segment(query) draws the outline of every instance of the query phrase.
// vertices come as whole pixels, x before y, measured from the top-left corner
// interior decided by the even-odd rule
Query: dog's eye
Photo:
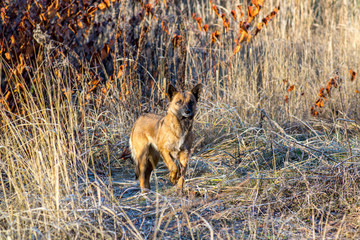
[[[176,103],[177,105],[181,105],[182,104],[182,100],[178,100]]]

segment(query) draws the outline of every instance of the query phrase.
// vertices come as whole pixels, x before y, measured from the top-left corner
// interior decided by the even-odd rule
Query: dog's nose
[[[187,109],[186,111],[185,109],[185,114],[190,115],[191,114],[191,110]]]

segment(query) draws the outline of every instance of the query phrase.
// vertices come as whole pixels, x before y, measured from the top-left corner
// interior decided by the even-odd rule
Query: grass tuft
[[[332,1],[280,1],[280,9],[276,16],[248,45],[244,44],[238,53],[234,54],[234,42],[238,34],[238,27],[229,14],[230,29],[222,26],[227,22],[216,15],[207,1],[197,0],[190,4],[190,1],[177,1],[176,7],[169,1],[162,1],[154,17],[167,17],[168,31],[184,38],[175,44],[154,18],[150,7],[144,21],[136,27],[140,46],[128,45],[113,54],[114,70],[120,62],[122,67],[111,77],[105,64],[94,71],[86,59],[74,59],[75,53],[58,44],[46,42],[36,50],[34,62],[25,62],[23,71],[27,76],[12,74],[14,70],[4,57],[0,57],[0,82],[12,80],[7,91],[12,93],[13,103],[0,88],[0,239],[175,239],[284,239],[356,239],[360,238],[359,96],[355,89],[359,89],[358,78],[351,80],[349,69],[359,72],[360,38],[359,2],[347,1],[343,4]],[[143,195],[133,172],[133,164],[128,151],[128,137],[133,123],[142,112],[165,113],[167,101],[163,91],[168,80],[186,88],[200,81],[204,86],[194,128],[196,142],[187,173],[184,196],[179,196],[169,181],[167,167],[161,162],[153,174],[151,182],[152,191]],[[332,88],[330,95],[319,96],[319,89],[335,76],[342,79],[338,88]],[[120,4],[119,27],[125,25],[121,17],[142,8],[140,4]],[[218,9],[226,13],[238,6],[230,1],[217,1]],[[258,19],[268,16],[276,5],[266,0]],[[208,33],[197,26],[199,18],[210,27]],[[211,44],[211,32],[219,30],[222,36]],[[65,53],[54,61],[53,55],[56,49]],[[323,107],[314,107],[320,96],[325,101]],[[83,61],[86,67],[77,68],[74,62]],[[245,1],[239,1],[242,7],[246,6]]]

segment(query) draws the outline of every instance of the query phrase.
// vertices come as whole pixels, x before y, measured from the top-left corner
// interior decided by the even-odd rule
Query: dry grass
[[[52,83],[69,81],[73,67],[68,60],[52,65],[45,54],[33,67],[38,71],[29,73],[34,81],[47,83],[27,90],[31,95],[24,94],[23,115],[15,115],[3,109],[0,112],[1,125],[0,150],[0,239],[7,239],[158,239],[285,239],[356,239],[360,237],[359,96],[353,89],[359,89],[358,79],[350,82],[349,69],[360,70],[360,36],[359,23],[360,6],[358,1],[280,1],[281,10],[272,23],[252,42],[231,59],[234,32],[230,31],[220,45],[209,45],[205,36],[195,32],[196,24],[191,18],[179,17],[184,23],[187,42],[186,85],[190,86],[194,82],[203,82],[204,89],[195,126],[197,141],[187,175],[185,195],[179,197],[169,182],[167,169],[162,162],[152,177],[152,193],[141,194],[133,173],[133,164],[125,152],[132,123],[142,111],[164,112],[164,106],[156,105],[161,97],[164,78],[176,79],[176,55],[163,58],[173,62],[173,72],[159,71],[152,93],[138,98],[134,89],[125,102],[118,99],[121,89],[113,87],[108,95],[94,95],[87,103],[81,102],[81,90],[67,99],[61,92],[61,86]],[[343,78],[341,90],[334,91],[317,119],[311,116],[310,108],[318,97],[318,91],[336,73]],[[206,1],[198,0],[192,5],[178,4],[179,8],[198,15],[215,27],[220,26]],[[139,85],[144,84],[142,78],[130,73],[116,83],[137,79]],[[279,2],[266,0],[262,15],[267,13]],[[294,91],[288,93],[283,78],[296,86]],[[233,8],[229,1],[222,1],[225,8]],[[64,74],[60,76],[52,74],[56,68]],[[155,55],[162,56],[163,51],[156,48]],[[286,95],[290,97],[288,103],[283,102]],[[86,89],[86,85],[79,85],[78,89]],[[118,55],[119,62],[126,57]],[[145,51],[140,58],[147,58]],[[160,62],[159,69],[166,69]]]

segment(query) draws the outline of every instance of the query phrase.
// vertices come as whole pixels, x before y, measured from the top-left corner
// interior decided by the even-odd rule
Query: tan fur
[[[193,138],[192,130],[193,118],[195,114],[197,101],[199,97],[202,85],[198,84],[191,91],[183,92],[179,92],[170,84],[167,91],[171,102],[165,116],[153,114],[147,114],[140,116],[133,126],[129,142],[132,156],[136,164],[135,171],[136,175],[139,179],[141,189],[150,189],[150,177],[151,173],[158,163],[161,157],[170,171],[170,181],[174,184],[178,183],[178,187],[182,190],[188,161],[190,157]],[[180,172],[175,162],[177,158],[180,163]]]

